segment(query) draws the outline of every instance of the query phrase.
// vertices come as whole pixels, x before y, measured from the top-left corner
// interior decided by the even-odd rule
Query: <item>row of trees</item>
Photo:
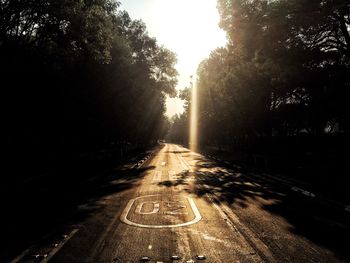
[[[177,74],[174,66],[176,62],[176,55],[157,43],[156,39],[149,37],[144,22],[137,20],[131,20],[127,12],[117,10],[120,3],[114,0],[65,0],[61,1],[51,0],[0,0],[0,64],[2,95],[5,115],[3,122],[6,144],[9,150],[22,154],[24,150],[40,152],[76,149],[85,149],[124,142],[139,143],[147,143],[160,137],[166,132],[167,120],[164,116],[166,95],[174,96]]]
[[[218,9],[221,17],[220,26],[227,32],[228,40],[227,46],[214,50],[209,57],[202,62],[198,69],[198,87],[200,108],[199,125],[200,136],[203,144],[228,144],[238,138],[249,138],[276,135],[291,135],[306,133],[315,135],[339,131],[349,130],[350,124],[350,3],[345,0],[229,0],[218,0]],[[177,117],[173,126],[175,130],[172,133],[183,139],[187,136],[187,128],[181,131],[180,124],[189,116],[187,111],[183,116]]]

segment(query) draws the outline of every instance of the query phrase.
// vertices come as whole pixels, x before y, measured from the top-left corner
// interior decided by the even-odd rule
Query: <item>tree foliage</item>
[[[164,116],[166,95],[174,96],[177,73],[174,67],[176,60],[175,54],[157,43],[156,39],[149,37],[145,24],[139,20],[132,20],[126,12],[118,10],[119,2],[112,0],[66,0],[62,1],[44,0],[0,0],[0,67],[5,113],[6,138],[9,148],[17,147],[22,148],[34,147],[42,149],[66,149],[71,146],[81,148],[120,142],[147,143],[164,135],[167,121]]]
[[[345,0],[307,0],[218,0],[218,9],[221,17],[220,26],[227,32],[228,42],[227,47],[215,49],[209,57],[202,62],[198,69],[198,84],[200,108],[200,126],[201,136],[204,143],[229,143],[238,138],[253,138],[259,136],[290,135],[303,133],[317,134],[349,129],[350,117],[349,101],[350,97],[350,37],[350,4]]]

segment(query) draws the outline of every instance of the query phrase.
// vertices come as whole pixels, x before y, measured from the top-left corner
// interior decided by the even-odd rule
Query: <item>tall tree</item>
[[[261,0],[218,0],[218,9],[221,17],[220,26],[227,32],[228,46],[212,51],[210,56],[201,63],[198,69],[198,88],[199,92],[201,137],[204,143],[230,143],[237,138],[251,138],[273,134],[290,135],[305,132],[320,134],[331,131],[339,124],[341,130],[349,126],[349,107],[347,102],[350,98],[349,87],[350,83],[349,76],[350,68],[348,47],[349,31],[349,2],[344,0],[334,1],[279,0],[275,1]]]

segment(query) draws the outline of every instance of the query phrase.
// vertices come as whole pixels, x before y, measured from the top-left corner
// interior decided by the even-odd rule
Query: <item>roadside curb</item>
[[[145,156],[140,160],[131,166],[132,169],[137,169],[141,167],[142,167],[147,160],[149,160],[150,157],[154,154],[155,150],[150,151],[146,156]]]
[[[150,157],[152,154],[153,153],[149,154],[133,165],[132,166],[131,168],[134,169],[140,168]]]

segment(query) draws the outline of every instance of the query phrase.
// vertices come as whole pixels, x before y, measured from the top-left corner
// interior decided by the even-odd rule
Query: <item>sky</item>
[[[209,56],[211,51],[226,44],[226,36],[224,31],[219,28],[219,15],[216,6],[218,0],[120,0],[121,4],[120,9],[126,10],[133,19],[141,19],[146,24],[149,35],[156,38],[159,44],[164,46],[177,54],[177,58],[178,62],[176,68],[179,73],[177,91],[189,86],[190,80],[190,76],[194,75],[200,62]],[[183,101],[177,98],[167,98],[166,104],[167,108],[166,115],[169,117],[183,112]]]

